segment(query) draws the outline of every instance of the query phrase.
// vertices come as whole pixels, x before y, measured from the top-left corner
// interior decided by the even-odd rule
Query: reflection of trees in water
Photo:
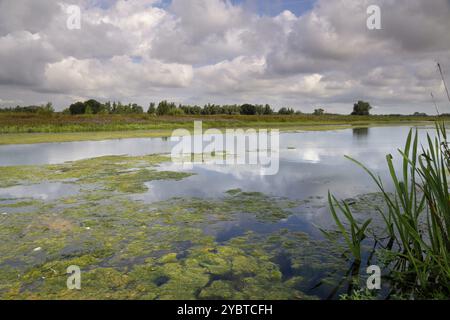
[[[365,127],[367,128],[354,128],[353,131],[353,137],[357,139],[366,139],[368,137],[369,133],[369,128]]]

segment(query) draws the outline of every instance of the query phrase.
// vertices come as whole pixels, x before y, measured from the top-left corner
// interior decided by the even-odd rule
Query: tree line
[[[50,114],[54,112],[56,112],[55,111],[51,102],[46,103],[48,104],[40,105],[20,106],[12,107],[0,108],[0,113],[26,113],[45,114]]]
[[[166,115],[170,116],[181,115],[256,115],[289,114],[297,113],[291,108],[282,108],[277,112],[269,105],[254,105],[250,104],[236,105],[238,104],[230,105],[207,104],[203,106],[178,104],[164,100],[157,104],[152,101],[146,110],[141,106],[137,104],[123,104],[120,102],[107,102],[103,104],[93,99],[83,102],[77,102],[73,104],[67,109],[62,112],[73,115],[90,114],[148,114],[162,116]]]
[[[120,102],[110,102],[102,103],[93,99],[82,102],[75,102],[61,113],[74,115],[95,114],[142,114],[146,113],[151,115],[164,116],[189,115],[272,115],[276,114],[281,115],[285,115],[304,114],[300,111],[296,111],[292,108],[283,107],[276,112],[269,104],[261,105],[257,104],[229,105],[207,104],[203,106],[177,104],[163,100],[157,104],[153,102],[149,104],[147,109],[135,103],[123,104]],[[50,102],[44,105],[19,106],[6,108],[0,108],[0,113],[25,113],[48,114],[55,112],[52,103]],[[370,103],[363,101],[359,101],[353,105],[353,111],[350,115],[363,116],[369,116],[372,109]],[[314,110],[313,115],[319,116],[327,114],[323,108],[318,108]],[[427,116],[427,114],[416,112],[412,116]]]
[[[295,111],[293,108],[283,107],[277,111],[268,104],[263,105],[257,104],[246,104],[240,105],[236,104],[230,105],[207,104],[203,106],[177,104],[163,100],[157,104],[153,102],[149,104],[147,110],[145,111],[143,107],[137,104],[123,104],[120,102],[107,102],[103,104],[92,99],[85,102],[76,102],[63,112],[69,114],[75,115],[88,114],[141,114],[145,113],[158,116],[195,115],[272,115],[274,114],[285,115],[304,114],[300,111]],[[326,110],[319,108],[314,111],[313,115],[324,115]]]
[[[143,107],[137,104],[123,104],[120,102],[107,102],[103,104],[95,100],[89,100],[85,102],[76,102],[63,112],[74,115],[85,114],[143,114],[144,112],[149,114],[162,116],[167,115],[240,115],[270,115],[276,113],[268,104],[264,105],[253,105],[249,104],[239,105],[227,105],[207,104],[202,107],[197,105],[186,105],[173,103],[166,100],[162,101],[157,104],[153,102],[149,104],[146,112]],[[293,113],[293,109],[288,109]]]
[[[302,111],[296,111],[292,108],[283,107],[276,112],[269,104],[264,105],[256,104],[247,104],[239,105],[235,104],[231,105],[221,105],[208,103],[202,107],[197,105],[189,105],[177,104],[163,100],[156,105],[153,101],[148,107],[146,113],[161,116],[192,115],[271,115],[276,114],[285,115],[302,114]],[[144,114],[144,108],[136,103],[124,104],[120,102],[111,102],[101,103],[93,99],[83,102],[76,102],[63,112],[75,115],[82,114]],[[372,108],[369,102],[359,101],[354,104],[352,115],[369,115]],[[312,114],[319,116],[326,114],[324,108],[316,108]]]

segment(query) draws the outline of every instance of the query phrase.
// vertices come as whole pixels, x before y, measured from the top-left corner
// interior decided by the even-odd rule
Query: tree
[[[325,114],[325,110],[321,108],[317,109],[315,109],[313,114],[317,116],[320,116]]]
[[[71,114],[74,115],[84,114],[86,109],[86,107],[84,103],[82,102],[77,102],[73,104],[72,104],[69,108]]]
[[[350,115],[360,115],[358,116],[370,115],[370,110],[372,109],[371,105],[367,102],[362,101],[358,101],[358,102],[354,104],[354,108],[352,114]]]
[[[173,103],[169,103],[165,100],[159,103],[156,111],[157,115],[168,115],[171,109],[175,109],[176,107],[177,106]]]
[[[85,113],[89,113],[86,111],[88,111],[93,114],[97,114],[103,112],[104,108],[105,109],[104,105],[97,101],[93,99],[87,100],[84,104],[86,108]]]
[[[91,106],[89,105],[87,105],[85,109],[85,114],[89,114],[87,115],[93,114],[93,111]]]
[[[266,115],[272,115],[274,112],[270,105],[268,104],[266,104],[264,108],[264,110],[263,114]]]
[[[241,106],[241,114],[244,115],[255,115],[256,113],[256,106],[249,104],[245,104]]]
[[[54,113],[54,111],[55,111],[51,102],[49,102],[45,105],[43,105],[40,107],[39,108],[37,112],[39,113],[37,114],[44,114],[48,115]]]
[[[264,106],[262,105],[256,105],[255,108],[255,114],[259,115],[263,115],[264,113]]]
[[[282,108],[278,111],[279,116],[280,115],[292,115],[296,112],[292,109],[290,108],[286,108],[284,107]]]
[[[184,109],[178,108],[171,108],[168,112],[168,114],[166,115],[175,116],[179,115],[183,115],[186,113],[182,110]]]
[[[103,112],[100,113],[110,114],[112,113],[112,109],[111,102],[109,101],[105,103]]]
[[[156,106],[154,102],[153,102],[151,103],[150,103],[147,113],[153,115],[156,113]]]
[[[131,108],[131,112],[134,114],[143,114],[144,112],[143,107],[140,106],[136,104],[132,104]]]

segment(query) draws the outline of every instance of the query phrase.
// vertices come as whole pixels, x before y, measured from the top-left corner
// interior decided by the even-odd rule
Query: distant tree
[[[225,108],[219,105],[212,104],[208,104],[204,106],[202,111],[201,113],[205,115],[211,115],[226,114]]]
[[[325,114],[325,110],[321,108],[317,108],[319,109],[315,109],[313,115],[318,116],[324,115]]]
[[[255,115],[257,110],[255,105],[247,104],[245,104],[241,106],[241,114],[244,115]]]
[[[264,113],[265,107],[262,105],[256,105],[255,108],[255,114],[258,115],[263,115]]]
[[[84,114],[86,110],[86,107],[84,103],[82,102],[77,102],[73,104],[69,107],[69,109],[71,114],[74,115]]]
[[[128,111],[128,107],[127,105],[123,105],[120,101],[118,101],[116,107],[115,113],[118,114],[124,114],[129,113]]]
[[[103,112],[100,113],[110,114],[112,113],[112,109],[111,102],[109,101],[105,103]]]
[[[288,108],[285,107],[281,108],[278,112],[279,115],[292,115],[296,112],[291,108]]]
[[[178,108],[172,108],[168,111],[167,115],[172,116],[183,115],[186,113],[182,110],[184,109]]]
[[[427,117],[428,115],[426,113],[416,112],[412,115],[418,117]]]
[[[371,105],[367,102],[362,101],[358,101],[358,102],[354,104],[354,108],[352,114],[350,115],[360,115],[358,116],[370,115],[370,110],[372,109]]]
[[[46,103],[48,104],[37,106],[33,105],[29,106],[20,106],[12,107],[0,108],[0,112],[15,113],[33,113],[46,114],[50,114],[54,112],[54,109],[51,102]]]
[[[101,113],[105,110],[105,106],[99,102],[93,99],[91,99],[83,103],[86,107],[85,112],[87,114],[91,113],[92,114],[96,114]]]
[[[87,105],[85,109],[85,114],[91,115],[92,113],[93,115],[93,111],[91,106],[89,105]]]
[[[51,114],[55,111],[51,102],[49,102],[45,105],[40,106],[37,112],[39,113],[37,114]]]
[[[134,114],[143,114],[144,112],[143,107],[140,106],[134,103],[135,104],[132,104],[131,108],[131,112]]]
[[[266,115],[272,115],[274,112],[270,105],[268,104],[266,104],[264,108],[264,110],[263,114]]]
[[[159,103],[156,111],[157,115],[168,115],[171,109],[176,109],[176,105],[174,103],[170,103],[165,100]]]
[[[153,115],[156,113],[156,106],[154,102],[153,102],[149,104],[149,107],[147,113]]]
[[[192,115],[196,115],[201,114],[202,110],[201,107],[198,106],[182,105],[179,108],[186,114]]]

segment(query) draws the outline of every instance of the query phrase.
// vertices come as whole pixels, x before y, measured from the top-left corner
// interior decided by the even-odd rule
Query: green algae
[[[244,216],[269,225],[290,217],[296,208],[307,202],[269,196],[255,192],[246,192],[240,189],[230,190],[218,199],[176,198],[150,204],[132,197],[147,190],[145,183],[154,180],[177,180],[189,177],[188,173],[157,171],[157,164],[168,160],[166,156],[151,155],[141,157],[111,156],[47,166],[0,167],[0,179],[2,186],[23,185],[54,181],[80,185],[80,193],[53,200],[43,201],[24,199],[10,199],[0,206],[20,210],[1,218],[0,224],[0,298],[6,299],[314,299],[305,292],[310,284],[307,280],[312,274],[342,267],[336,251],[324,240],[311,239],[307,234],[283,229],[262,234],[249,231],[220,241],[215,237],[224,222],[233,222]],[[82,290],[67,290],[67,268],[73,264],[82,269]]]
[[[382,206],[384,203],[384,195],[380,192],[376,192],[374,193],[370,193],[359,195],[354,198],[349,199],[345,200],[350,206],[354,211],[362,213],[363,212],[372,212],[376,211],[378,207]]]
[[[251,232],[239,237],[235,237],[223,243],[218,243],[214,237],[205,233],[202,227],[216,221],[231,220],[243,211],[252,212],[257,216],[260,207],[246,203],[249,197],[277,206],[271,221],[280,216],[279,207],[287,206],[282,199],[278,207],[277,199],[242,192],[216,200],[177,199],[151,204],[130,199],[127,194],[119,195],[104,190],[95,192],[81,192],[79,196],[42,204],[36,211],[19,216],[11,216],[7,223],[0,225],[1,238],[0,251],[1,280],[0,297],[7,299],[235,299],[298,299],[311,298],[299,290],[300,276],[285,278],[275,258],[292,237],[298,242],[288,247],[293,256],[300,254],[294,249],[310,243],[306,235],[296,236],[288,232],[260,236]],[[82,270],[82,291],[71,291],[66,288],[66,267],[77,264]],[[262,212],[262,219],[268,219],[268,210]],[[310,254],[316,247],[309,251],[299,250],[303,254]],[[43,248],[38,252],[32,251],[38,247]],[[287,210],[282,217],[289,215]]]
[[[27,200],[15,201],[12,203],[1,203],[1,199],[0,202],[0,208],[21,208],[25,207],[36,206],[40,204],[41,202],[37,200],[31,199]]]
[[[165,172],[156,170],[156,167],[159,163],[171,160],[167,156],[157,155],[149,155],[147,156],[134,157],[124,156],[109,156],[64,163],[65,164],[34,166],[20,166],[0,167],[0,185],[3,187],[9,187],[19,185],[28,185],[46,182],[61,182],[83,184],[92,184],[110,191],[115,191],[131,193],[140,193],[148,190],[143,183],[154,180],[180,180],[191,175],[183,172]]]
[[[283,198],[272,197],[256,192],[243,192],[240,189],[232,190],[226,192],[223,198],[217,199],[177,198],[173,198],[168,202],[162,203],[158,213],[166,223],[189,223],[196,222],[200,223],[204,221],[205,215],[208,219],[210,225],[215,222],[228,221],[236,218],[237,215],[245,215],[255,217],[258,221],[269,222],[275,222],[288,217],[293,214],[292,209],[296,208],[305,203],[305,201],[295,201]]]
[[[199,297],[202,299],[218,299],[235,300],[239,297],[235,290],[232,282],[224,280],[216,280],[218,281],[213,281],[210,285],[206,287],[200,292]]]

